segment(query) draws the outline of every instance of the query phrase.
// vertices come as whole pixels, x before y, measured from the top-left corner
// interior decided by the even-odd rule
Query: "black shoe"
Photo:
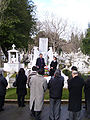
[[[30,116],[33,118],[35,118],[35,115],[31,113],[30,112]]]
[[[25,105],[20,106],[23,107],[25,107]]]
[[[5,110],[2,108],[1,107],[0,112]]]
[[[69,120],[69,118],[65,119],[68,120]]]
[[[18,105],[18,107],[21,107],[21,105]]]

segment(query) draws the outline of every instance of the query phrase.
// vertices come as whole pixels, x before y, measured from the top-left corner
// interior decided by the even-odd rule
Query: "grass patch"
[[[16,73],[15,73],[9,78],[16,78]]]
[[[16,88],[10,88],[9,90],[8,88],[6,95],[6,99],[17,99]],[[62,99],[68,99],[69,95],[68,89],[63,89]],[[49,91],[48,89],[45,93],[45,95],[44,99],[49,100]],[[30,99],[30,89],[27,89],[27,94],[25,98],[28,99]],[[82,92],[82,99],[84,99],[84,89]]]
[[[3,74],[4,76],[5,78],[7,76],[7,72],[5,70]]]

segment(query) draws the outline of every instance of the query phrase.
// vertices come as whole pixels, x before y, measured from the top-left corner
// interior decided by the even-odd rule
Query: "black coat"
[[[19,95],[23,95],[24,97],[27,93],[26,85],[27,81],[27,76],[25,75],[18,75],[16,79],[16,86],[17,88],[16,93]]]
[[[4,96],[6,93],[6,88],[8,84],[7,81],[3,76],[4,75],[0,75],[0,96]]]
[[[90,101],[90,77],[88,77],[88,78],[85,82],[85,86],[84,90],[85,94],[85,99]]]
[[[49,91],[50,97],[50,98],[57,99],[61,99],[62,95],[62,92],[64,84],[64,79],[61,75],[60,77],[55,77],[51,78],[48,84]]]
[[[84,80],[78,76],[75,77],[68,81],[68,85],[69,95],[69,103],[68,110],[73,112],[77,112],[81,110],[82,98],[82,89],[84,85]]]
[[[54,62],[53,60],[50,65],[51,68],[52,66],[54,70],[55,69],[56,71],[57,65],[57,61]]]
[[[53,69],[50,69],[50,76],[53,76],[55,71],[57,68],[57,61],[54,62],[53,60],[50,65],[50,68],[53,67]]]
[[[38,65],[40,70],[42,67],[44,70],[45,63],[44,58],[40,59],[42,58],[37,58],[36,65],[37,67]]]

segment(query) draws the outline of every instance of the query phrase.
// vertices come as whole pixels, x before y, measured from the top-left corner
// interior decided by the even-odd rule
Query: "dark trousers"
[[[61,106],[61,100],[59,99],[54,99],[50,98],[50,109],[49,120],[59,120],[60,116]]]
[[[51,76],[55,76],[54,75],[56,69],[50,69],[49,75]]]
[[[41,120],[41,117],[40,119],[41,115],[41,111],[35,111],[35,120]]]
[[[81,111],[75,112],[69,111],[69,120],[81,120],[81,116],[80,118]]]
[[[5,95],[1,96],[0,97],[0,111],[4,105]]]
[[[21,105],[23,108],[24,104],[24,101],[25,95],[18,95],[18,104],[19,108]]]
[[[35,103],[33,101],[33,105],[31,111],[31,116],[34,117],[35,117],[34,105]]]
[[[87,108],[86,112],[87,114],[87,118],[90,119],[90,100],[87,100]]]
[[[35,103],[33,101],[33,104],[31,112],[31,116],[36,118],[34,119],[37,120],[41,120],[40,115],[41,115],[41,111],[34,111],[34,107]]]

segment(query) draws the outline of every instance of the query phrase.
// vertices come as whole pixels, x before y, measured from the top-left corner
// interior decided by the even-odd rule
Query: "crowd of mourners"
[[[61,73],[60,69],[57,69],[57,59],[55,56],[54,58],[50,65],[50,72],[49,72],[51,77],[48,83],[47,84],[47,80],[44,77],[44,70],[45,64],[44,59],[42,54],[39,55],[41,56],[37,59],[36,64],[37,65],[32,67],[32,72],[29,73],[28,78],[25,74],[25,70],[22,68],[21,67],[16,77],[16,79],[14,83],[13,84],[14,87],[16,87],[17,99],[18,103],[18,107],[25,107],[25,101],[24,101],[26,94],[27,96],[27,91],[26,84],[27,84],[30,90],[30,116],[36,120],[41,120],[41,113],[43,108],[44,98],[44,94],[47,89],[49,89],[50,103],[50,107],[49,120],[58,120],[60,119],[61,107],[61,103],[62,95],[64,84],[64,78],[61,74]],[[89,120],[90,118],[90,76],[88,76],[87,80],[84,80],[79,74],[76,66],[73,66],[71,69],[72,73],[70,78],[68,80],[68,89],[69,93],[68,104],[68,108],[69,114],[67,120],[83,120],[79,117],[81,117],[82,99],[82,91],[84,88],[85,98],[85,104],[86,116]],[[7,81],[3,75],[2,70],[0,70],[0,112],[3,111],[4,111],[4,104],[6,92],[6,88],[8,84]]]

